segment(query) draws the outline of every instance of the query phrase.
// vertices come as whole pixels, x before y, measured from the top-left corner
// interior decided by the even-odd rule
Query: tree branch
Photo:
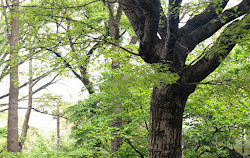
[[[58,73],[57,75],[55,75],[53,79],[49,82],[45,84],[37,89],[33,91],[33,95],[34,94],[43,89],[44,89],[50,85],[56,82],[54,82],[55,80],[59,75]]]
[[[4,52],[6,53],[2,53],[4,54],[0,56],[2,56],[0,60],[0,67],[5,63],[7,62],[5,60],[8,54],[9,53]],[[3,44],[5,43],[0,43]],[[1,40],[0,42],[2,42]]]
[[[94,93],[93,84],[89,79],[88,75],[87,74],[87,67],[89,63],[90,59],[90,57],[93,53],[94,51],[100,43],[100,41],[93,46],[87,54],[86,57],[85,61],[80,65],[78,67],[80,70],[81,75],[77,74],[71,67],[69,63],[65,60],[63,60],[66,66],[70,68],[71,70],[75,75],[85,86],[89,93],[90,94]],[[70,22],[67,23],[69,23],[66,30],[67,32],[70,45],[72,52],[76,53],[76,51],[73,44],[72,38],[69,32],[70,26]],[[71,56],[73,59],[78,60],[79,60],[79,58],[74,56],[73,57]]]
[[[6,31],[8,39],[9,42],[10,40],[10,28],[8,27],[10,27],[7,16],[6,10],[7,9],[3,7],[2,13],[4,16],[5,17]],[[9,7],[9,4],[7,0],[5,1],[6,3],[6,7]],[[3,0],[1,0],[2,6],[4,4]]]
[[[129,139],[126,139],[128,143],[132,148],[132,150],[133,148],[135,152],[139,154],[141,158],[143,158],[147,155],[143,155],[140,151],[136,149],[132,143],[131,143]]]
[[[206,78],[206,77],[218,67],[223,59],[225,59],[230,52],[239,40],[243,38],[242,35],[246,32],[244,31],[249,31],[250,27],[250,16],[248,13],[242,20],[238,20],[232,23],[226,28],[225,29],[214,43],[214,44],[202,58],[185,70],[184,71],[187,75],[187,83],[199,82]]]
[[[43,78],[47,76],[52,72],[53,72],[54,68],[53,70],[51,70],[37,77],[32,80],[34,83],[31,85],[33,86],[39,81]],[[20,89],[26,86],[26,84],[27,86],[29,82],[26,82],[20,86],[19,85],[19,89]],[[0,99],[2,99],[10,95],[9,94],[8,92],[7,94],[0,96]]]
[[[180,29],[180,33],[179,31],[180,36],[183,36],[193,31],[199,27],[204,25],[217,16],[218,16],[218,13],[221,13],[225,7],[229,0],[224,0],[218,4],[217,5],[218,1],[217,3],[211,2],[205,10],[200,14],[193,17],[192,19],[188,20],[186,24],[181,28]]]
[[[176,62],[179,62],[176,54],[181,52],[176,52],[175,46],[176,46],[177,39],[179,28],[179,17],[182,0],[169,0],[168,15],[167,24],[167,35],[164,46],[164,51],[163,60],[170,61],[172,65],[175,65]]]
[[[49,82],[43,85],[37,89],[32,92],[32,95],[44,89],[50,85],[55,83],[58,82],[54,80],[60,75],[58,74],[54,77],[53,78],[50,82]],[[23,97],[19,99],[17,100],[20,101],[21,101],[28,96],[28,95]],[[6,104],[0,104],[0,108],[2,106],[8,105],[8,103],[4,103]]]
[[[122,14],[122,8],[120,4],[119,3],[116,16],[115,21],[116,23],[120,23],[121,18]]]
[[[7,63],[6,64],[2,71],[2,73],[0,75],[0,81],[9,74],[9,60],[7,60],[3,62]],[[24,63],[26,63],[24,62],[28,59],[29,55],[30,54],[27,54],[23,56],[22,57],[21,59],[23,60],[19,61],[19,66]],[[33,53],[35,54],[39,52],[40,51]]]
[[[159,23],[158,32],[160,36],[160,38],[165,39],[167,36],[167,25],[168,21],[163,9],[161,5],[160,12],[160,19]]]
[[[198,28],[192,32],[186,35],[181,41],[182,45],[186,46],[187,47],[189,51],[193,50],[196,45],[213,35],[214,33],[220,29],[226,24],[243,15],[249,12],[250,5],[250,1],[248,0],[243,0],[240,4],[223,12],[218,16],[210,21],[204,25]]]
[[[136,34],[139,38],[140,39],[142,39],[144,30],[145,21],[145,17],[143,13],[143,9],[142,9],[137,1],[138,0],[119,0],[119,4],[120,4],[127,17],[131,23],[132,26]]]
[[[9,74],[8,69],[9,71],[9,63],[7,63],[4,67],[1,74],[0,75],[0,81]]]
[[[154,46],[159,39],[157,35],[158,30],[158,26],[160,18],[160,12],[161,4],[159,0],[146,0],[143,2],[142,2],[139,0],[137,1],[139,2],[140,1],[139,5],[142,7],[144,16],[145,16],[145,23],[144,27],[143,36],[141,40],[139,49],[138,50],[139,53],[144,60],[149,63],[154,63],[160,60],[160,57],[156,53],[154,50]]]
[[[62,59],[63,62],[65,66],[69,68],[72,72],[86,87],[89,93],[90,94],[94,93],[93,86],[90,84],[92,84],[88,78],[86,74],[87,74],[86,69],[86,67],[88,64],[83,65],[79,66],[79,67],[81,74],[78,74],[70,64],[69,62],[64,59],[63,58],[60,53],[57,52],[51,49],[47,48],[45,48],[45,49],[54,53],[58,58]],[[86,57],[85,62],[88,62],[89,64],[90,55],[93,54],[94,51],[100,43],[99,41],[98,43],[93,46],[87,54],[87,59]],[[73,44],[71,48],[73,52],[75,51],[74,46],[73,48]],[[42,49],[44,48],[42,47],[41,47]]]
[[[182,0],[169,0],[168,14],[169,16],[167,20],[168,20],[168,35],[171,39],[171,36],[174,36],[175,39],[177,39],[177,35],[179,28],[178,30],[179,22],[179,17],[180,11]]]
[[[94,93],[95,92],[93,88],[93,84],[89,79],[88,75],[87,74],[87,67],[90,61],[90,57],[94,52],[97,48],[97,46],[101,43],[99,42],[95,44],[89,51],[86,56],[86,60],[85,58],[83,65],[80,66],[81,78],[82,78],[81,80],[85,86],[89,93],[90,94]]]
[[[59,7],[57,6],[47,7],[36,5],[29,5],[21,6],[19,7],[28,8],[39,8],[52,10],[57,9],[64,9],[79,8],[83,8],[94,3],[99,2],[101,1],[99,0],[94,0],[96,1],[92,1],[85,4],[73,6],[67,6]],[[9,6],[13,6],[15,5],[11,5]],[[6,6],[2,6],[0,7],[4,7]]]
[[[115,43],[109,42],[108,43],[121,49],[131,54],[136,56],[140,56],[140,54],[135,53],[123,47],[118,45],[118,47]]]
[[[46,111],[40,111],[39,109],[35,108],[30,108],[33,110],[40,113],[53,116],[57,116],[65,119],[69,119],[66,117],[61,115],[55,114],[51,114]],[[0,110],[0,113],[4,112],[10,109],[7,108],[5,109]],[[27,107],[18,107],[18,109],[27,109]]]
[[[46,50],[53,52],[58,58],[62,59],[63,62],[66,67],[70,68],[70,69],[77,78],[81,80],[81,76],[77,73],[69,63],[64,59],[63,58],[61,55],[62,54],[60,54],[55,51],[54,51],[51,49],[46,48]]]

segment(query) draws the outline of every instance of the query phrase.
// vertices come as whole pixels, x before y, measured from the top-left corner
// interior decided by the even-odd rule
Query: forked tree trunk
[[[172,84],[174,85],[165,86],[161,88],[154,88],[152,93],[150,113],[150,125],[149,138],[150,142],[148,156],[150,158],[181,158],[182,154],[181,150],[182,132],[182,128],[183,114],[186,101],[189,95],[194,91],[195,87],[189,87],[181,86],[177,84]]]

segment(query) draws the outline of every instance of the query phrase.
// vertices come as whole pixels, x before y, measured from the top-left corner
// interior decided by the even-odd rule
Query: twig
[[[144,121],[147,132],[149,132],[149,128],[148,127],[147,122],[144,118]],[[140,108],[143,115],[145,115],[143,109],[142,105]]]
[[[33,110],[40,113],[53,116],[57,116],[65,119],[69,119],[67,117],[57,114],[51,114],[45,111],[39,111],[41,110],[34,108],[30,108]],[[4,112],[8,110],[9,110],[9,108],[5,108],[7,109],[0,110],[0,113]],[[18,107],[18,109],[27,109],[27,107]]]
[[[74,8],[79,8],[86,7],[86,6],[96,2],[99,2],[99,0],[95,0],[97,1],[93,1],[82,5],[76,6],[62,7],[45,7],[33,5],[20,6],[18,7],[29,8],[35,8],[50,9],[67,9],[65,8],[69,9]],[[17,6],[19,4],[11,4],[13,5],[9,5],[3,6],[5,5],[0,5],[0,7],[6,8],[9,7]]]
[[[57,81],[54,80],[60,75],[58,73],[51,81],[45,84],[34,91],[32,93],[34,94],[38,92],[43,89],[44,89],[50,85],[51,85],[57,82]],[[17,100],[20,101],[21,101],[28,96],[28,95],[23,97],[19,99]],[[3,104],[0,104],[0,108],[2,106],[5,106],[9,104],[7,103]]]
[[[201,82],[187,83],[185,84],[187,84],[191,85],[189,84],[193,85],[204,84],[217,85],[224,85],[222,84],[230,86],[229,84],[225,84],[224,82],[231,81],[233,81],[233,79],[227,79],[229,80],[219,81],[213,81],[213,80],[205,82]]]
[[[188,65],[186,66],[177,73],[179,73],[183,71],[188,68],[195,63],[205,55],[206,55],[206,52],[209,47],[211,44],[210,44],[207,46],[206,47],[199,56]],[[181,46],[182,46],[179,42],[177,43]]]
[[[131,54],[138,56],[142,56],[141,55],[133,52],[125,48],[115,44],[116,43],[108,42],[110,44],[124,50]]]
[[[139,154],[141,158],[144,158],[144,156],[141,152],[136,149],[130,141],[131,140],[127,139],[126,140],[131,147],[135,150],[135,152]]]
[[[52,71],[56,69],[53,69],[37,77],[32,80],[34,83],[31,85],[33,86],[39,81],[43,78],[47,76],[52,72],[54,72]],[[25,83],[18,87],[20,89],[26,86],[27,84],[28,86],[28,82]],[[9,94],[8,92],[7,94],[0,96],[0,99],[2,99],[10,95]]]

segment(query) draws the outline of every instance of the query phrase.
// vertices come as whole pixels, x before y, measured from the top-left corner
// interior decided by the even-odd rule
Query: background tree
[[[6,29],[8,40],[8,41],[10,48],[9,64],[10,80],[9,97],[8,126],[7,143],[7,147],[8,151],[13,152],[18,152],[18,99],[19,90],[18,86],[19,82],[18,77],[18,54],[19,48],[18,44],[19,38],[19,27],[18,12],[19,0],[12,0],[10,4],[8,0],[4,1],[8,9],[5,8],[3,12],[5,17]],[[10,21],[7,15],[7,9],[10,11],[11,16]],[[4,4],[2,0],[1,2],[3,4]]]
[[[38,1],[33,4],[28,4],[27,7],[30,5],[38,9],[34,12],[33,9],[27,9],[26,14],[36,15],[35,19],[31,18],[26,21],[36,20],[40,16],[38,23],[43,23],[46,25],[41,28],[47,30],[47,33],[35,33],[38,38],[39,36],[37,49],[42,49],[47,53],[57,57],[53,60],[60,63],[61,69],[73,72],[74,76],[82,82],[90,94],[94,94],[94,85],[91,77],[91,73],[89,63],[91,62],[90,58],[104,54],[106,58],[111,57],[114,61],[111,66],[115,69],[119,67],[118,60],[112,53],[108,53],[108,50],[104,52],[98,51],[98,47],[101,48],[101,44],[107,43],[107,47],[111,44],[113,45],[112,49],[108,49],[113,52],[118,51],[115,47],[117,47],[121,41],[120,28],[119,24],[121,19],[122,13],[121,7],[117,7],[117,14],[114,15],[116,5],[110,2],[101,5],[97,2],[93,3],[89,2],[90,3],[83,2],[79,4],[75,4],[71,2],[64,1],[63,3],[50,1]],[[112,152],[117,151],[122,142],[121,138],[115,137],[111,142],[113,145]],[[115,126],[120,126],[121,121],[114,121]],[[79,15],[77,19],[71,14],[73,13]],[[109,14],[108,18],[101,16]],[[85,10],[85,14],[78,14]],[[99,38],[93,37],[93,33]],[[108,5],[109,6],[105,9],[104,5]],[[43,2],[47,2],[45,6],[44,6]],[[98,52],[100,54],[94,53],[94,51]],[[79,7],[71,7],[76,5]],[[43,10],[46,6],[47,10]],[[55,28],[51,30],[51,26]],[[50,44],[47,43],[49,39]],[[98,15],[96,13],[98,9]]]
[[[110,1],[112,2],[107,2],[107,4],[109,12],[109,23],[108,28],[109,26],[109,32],[112,39],[112,43],[114,40],[114,45],[117,46],[119,46],[120,42],[119,40],[120,36],[120,26],[119,28],[121,18],[122,16],[122,10],[121,5],[118,4],[115,15],[115,8],[114,1]],[[115,133],[116,132],[112,132],[111,147],[111,153],[117,152],[122,144],[123,140],[122,139],[119,135],[113,133]],[[113,120],[112,119],[112,124],[115,130],[119,130],[122,126],[122,117],[118,117]],[[112,69],[116,69],[120,68],[120,61],[116,59],[113,58],[112,60],[112,64],[111,65]],[[118,103],[116,108],[114,109],[114,113],[119,113],[121,110],[122,103]]]
[[[20,142],[19,145],[19,151],[21,151],[24,144],[25,138],[26,138],[29,126],[29,120],[31,112],[32,107],[33,95],[33,88],[32,90],[33,84],[33,79],[32,75],[33,71],[32,68],[33,70],[32,61],[32,55],[30,52],[29,68],[29,83],[28,88],[29,86],[28,94],[29,92],[28,97],[28,104],[27,109],[24,120],[22,129]]]
[[[72,135],[77,141],[76,142],[77,147],[76,151],[82,151],[82,156],[97,156],[106,157],[110,156],[115,157],[146,157],[147,153],[147,140],[148,130],[149,108],[151,89],[152,86],[158,84],[159,81],[166,83],[172,83],[177,77],[173,75],[164,73],[155,73],[154,69],[156,68],[142,62],[141,58],[123,58],[126,60],[120,60],[121,67],[118,69],[113,69],[109,66],[111,70],[107,70],[103,72],[98,85],[100,92],[92,95],[87,99],[83,101],[79,101],[76,105],[70,107],[69,110],[70,115],[69,119],[73,122]],[[123,143],[116,152],[110,153],[111,144],[110,143],[110,139],[112,139],[111,131],[122,139]],[[111,121],[122,116],[121,126],[118,128],[113,126]],[[122,105],[119,112],[114,113],[120,102]],[[123,52],[123,54],[128,57],[129,53]],[[136,77],[137,82],[133,81]],[[89,152],[85,152],[87,148]]]
[[[36,40],[32,46],[36,51],[42,51],[45,56],[46,54],[46,61],[50,60],[49,64],[53,67],[57,67],[57,70],[62,71],[66,74],[66,72],[71,71],[75,77],[81,81],[89,93],[90,94],[94,93],[94,86],[91,79],[91,71],[89,69],[90,58],[98,58],[94,52],[100,45],[105,31],[105,26],[101,25],[105,20],[101,2],[94,3],[91,1],[87,2],[83,1],[78,1],[77,3],[70,1],[62,1],[64,2],[45,0],[41,0],[37,1],[34,1],[26,6],[24,6],[26,15],[33,18],[26,18],[26,21],[34,27],[36,27],[36,22],[43,25],[37,28],[39,30],[34,30],[34,37]],[[99,37],[93,37],[94,34]],[[92,9],[95,8],[95,11]]]

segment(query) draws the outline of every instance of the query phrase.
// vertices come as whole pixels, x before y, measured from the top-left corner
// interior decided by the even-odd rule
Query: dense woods
[[[112,157],[131,158],[135,157],[164,158],[204,158],[210,157],[227,158],[246,157],[250,155],[249,142],[249,54],[250,2],[246,0],[235,1],[231,0],[51,0],[32,0],[28,1],[10,0],[1,0],[0,43],[0,108],[0,157]],[[33,127],[30,123],[33,119],[37,124],[46,118],[54,118],[49,122],[57,122],[54,131],[47,132],[41,127]],[[59,88],[72,85],[80,91],[80,95],[75,92],[74,99],[66,100],[71,94],[66,88],[62,91],[63,95],[56,94]],[[38,119],[40,115],[44,116],[42,120]],[[64,84],[65,79],[71,81]],[[78,82],[76,87],[72,82]]]

